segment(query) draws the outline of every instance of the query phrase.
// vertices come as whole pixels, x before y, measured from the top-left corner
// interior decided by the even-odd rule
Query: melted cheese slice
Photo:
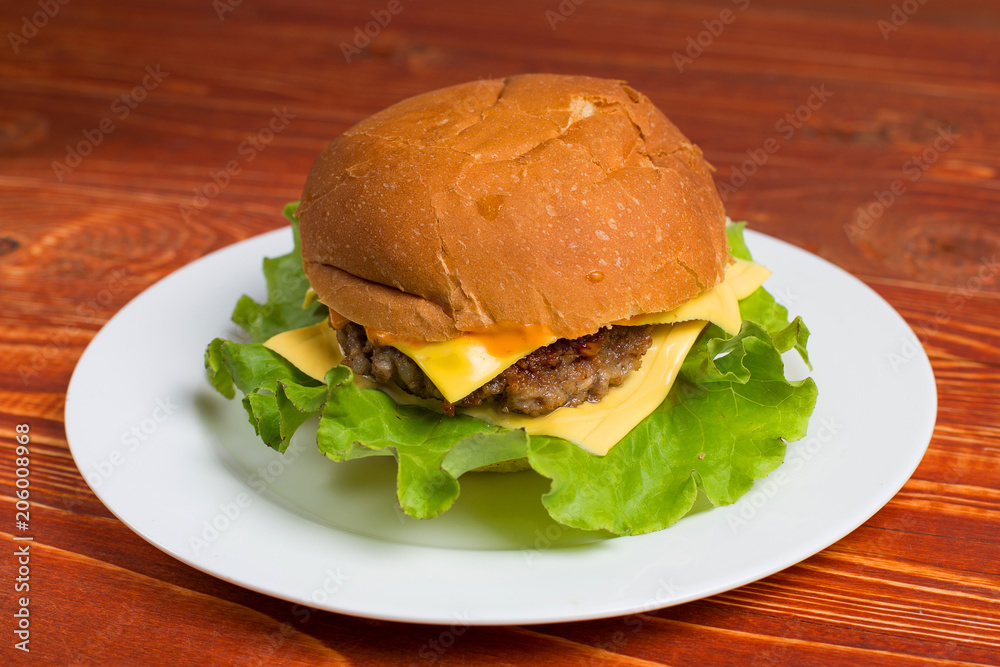
[[[449,341],[430,343],[416,342],[393,336],[375,333],[372,337],[380,344],[393,346],[415,361],[449,402],[457,402],[494,378],[524,356],[558,340],[551,332],[537,327],[516,327],[512,326],[481,333],[468,333]]]
[[[642,366],[598,403],[586,403],[573,408],[562,408],[540,418],[502,412],[493,407],[478,406],[460,411],[509,428],[523,428],[530,434],[562,437],[595,454],[603,455],[658,406],[668,394],[683,361],[706,322],[712,321],[733,334],[742,326],[737,302],[757,289],[771,273],[762,265],[737,259],[728,269],[724,282],[673,311],[641,316],[620,323],[630,325],[655,324],[652,345],[644,356]],[[416,361],[449,401],[456,402],[493,378],[522,357],[557,340],[549,332],[530,328],[503,329],[481,334],[470,334],[442,343],[421,344],[374,333],[376,340],[396,347]],[[325,322],[279,334],[263,343],[313,378],[322,381],[330,368],[340,363],[342,356],[334,330]],[[400,403],[416,403],[434,409],[438,403],[415,398],[393,387],[379,387]],[[374,385],[363,378],[355,377],[357,384],[368,387]]]
[[[734,259],[734,263],[728,267],[724,281],[718,285],[673,310],[659,313],[646,314],[615,322],[613,324],[632,325],[663,324],[694,320],[705,320],[713,322],[732,335],[738,333],[742,323],[738,301],[753,293],[771,275],[770,271],[761,265],[747,260]]]
[[[448,401],[454,403],[493,379],[522,357],[558,339],[549,332],[531,327],[502,327],[490,332],[465,334],[453,340],[433,343],[424,343],[372,332],[372,336],[381,344],[392,345],[415,361]],[[770,274],[766,268],[753,262],[737,259],[728,268],[723,282],[674,310],[639,316],[614,323],[628,325],[662,324],[707,319],[735,336],[742,323],[739,311],[738,300],[747,296],[759,287]]]
[[[535,327],[501,327],[492,331],[481,333],[469,333],[449,341],[433,343],[422,343],[375,332],[371,335],[381,344],[394,346],[415,361],[449,402],[457,402],[497,376],[518,360],[539,348],[553,343],[557,338],[549,332]],[[732,334],[738,333],[741,323],[738,300],[746,297],[759,287],[770,274],[766,268],[753,262],[736,259],[728,268],[723,282],[674,310],[639,316],[614,323],[628,325],[664,324],[698,320],[711,321]],[[292,347],[307,342],[298,337],[320,335],[312,326],[300,330],[282,333],[264,344],[287,358],[275,345]],[[319,357],[312,361],[302,360],[309,368],[299,368],[321,381],[328,367],[313,373],[330,359]],[[334,339],[331,348],[338,349],[334,333],[324,324],[322,335]]]
[[[340,363],[343,357],[334,329],[324,320],[317,324],[280,333],[265,341],[263,345],[280,355],[309,376],[322,382],[328,370]]]
[[[547,415],[537,417],[501,412],[496,407],[478,406],[457,411],[512,429],[523,428],[530,434],[562,437],[592,453],[603,456],[665,399],[687,354],[705,325],[705,321],[689,321],[672,325],[657,325],[652,332],[652,344],[644,356],[640,368],[629,375],[621,385],[611,390],[600,402],[559,409]],[[325,321],[314,325],[278,334],[263,344],[315,379],[323,381],[327,370],[341,362],[342,354],[333,331]],[[439,402],[420,399],[394,387],[377,386],[400,404],[419,404],[434,410]],[[368,389],[377,385],[355,375],[355,381]]]
[[[728,267],[725,280],[732,288],[735,296],[739,300],[745,298],[757,290],[770,275],[771,271],[762,265],[752,261],[733,258],[734,263]]]
[[[511,429],[522,428],[532,435],[547,435],[561,437],[574,443],[591,453],[603,456],[638,424],[657,408],[667,396],[686,356],[706,323],[700,320],[668,325],[657,325],[652,332],[652,343],[643,358],[640,368],[629,375],[621,385],[612,389],[600,402],[584,403],[576,407],[559,409],[544,416],[534,417],[512,413],[504,414],[494,407],[477,406],[460,410],[465,413]]]
[[[306,291],[303,299],[302,308],[305,309],[310,305],[318,300],[318,293],[310,286]]]

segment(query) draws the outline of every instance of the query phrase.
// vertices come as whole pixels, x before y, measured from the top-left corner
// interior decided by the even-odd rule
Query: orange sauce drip
[[[329,309],[329,321],[331,327],[337,330],[343,329],[348,324],[349,320],[332,309]]]
[[[523,349],[540,347],[549,343],[553,337],[552,331],[547,327],[532,325],[522,325],[511,323],[500,323],[483,332],[467,333],[483,343],[492,356],[504,356]]]

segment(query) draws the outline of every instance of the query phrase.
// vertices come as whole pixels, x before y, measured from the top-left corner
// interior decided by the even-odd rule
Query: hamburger
[[[733,502],[782,461],[786,441],[802,438],[817,395],[812,380],[786,381],[780,354],[794,347],[806,358],[807,330],[759,286],[770,273],[750,259],[738,225],[729,225],[703,154],[644,96],[623,82],[588,77],[536,74],[467,83],[409,98],[367,118],[334,139],[312,166],[298,206],[290,209],[296,241],[292,254],[272,261],[269,302],[261,305],[244,296],[233,316],[255,339],[250,345],[214,340],[205,355],[210,378],[224,394],[239,386],[253,426],[268,444],[282,451],[295,429],[312,414],[320,414],[317,445],[333,461],[388,454],[399,462],[397,498],[405,512],[424,519],[446,510],[459,495],[459,479],[465,472],[534,470],[553,481],[543,501],[557,522],[626,534],[662,529],[685,514],[700,490],[716,505]]]

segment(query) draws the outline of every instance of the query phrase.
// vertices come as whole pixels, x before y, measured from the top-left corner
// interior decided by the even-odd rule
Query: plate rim
[[[115,326],[120,326],[142,302],[150,299],[173,282],[229,256],[241,253],[254,254],[257,259],[253,269],[259,273],[259,259],[291,249],[290,227],[282,227],[234,243],[205,255],[175,270],[138,294],[113,316],[92,339],[73,370],[68,387],[64,413],[67,439],[74,462],[95,494],[114,516],[149,543],[185,564],[215,577],[276,598],[318,609],[383,620],[447,625],[456,623],[454,618],[437,616],[416,616],[412,613],[395,613],[388,609],[352,607],[341,604],[320,604],[266,582],[239,580],[226,574],[224,562],[214,567],[175,549],[155,537],[148,526],[137,525],[92,485],[85,472],[79,409],[82,385],[94,356],[99,354],[103,342]],[[575,614],[564,611],[558,615],[536,611],[518,615],[509,613],[465,619],[467,625],[516,625],[590,620],[645,612],[708,597],[762,579],[801,561],[833,544],[863,524],[889,502],[915,471],[929,446],[936,419],[938,398],[932,369],[924,348],[918,344],[917,363],[926,367],[930,382],[922,387],[934,409],[920,436],[923,445],[913,450],[910,463],[896,473],[903,481],[887,486],[865,516],[830,539],[830,533],[804,544],[784,558],[774,561],[773,566],[714,586],[671,597],[652,607],[622,603],[609,603],[601,610],[581,609]],[[772,243],[783,252],[801,255],[836,272],[863,290],[889,315],[894,316],[912,336],[913,330],[886,300],[862,281],[831,262],[792,244],[751,229],[746,229],[747,243],[753,249],[758,241]],[[455,553],[455,549],[408,544],[395,547],[433,554]],[[653,541],[665,531],[650,534],[613,538],[610,543]],[[541,551],[540,557],[545,560],[560,556],[558,548]],[[349,539],[373,539],[350,534]],[[323,530],[337,530],[324,525]]]

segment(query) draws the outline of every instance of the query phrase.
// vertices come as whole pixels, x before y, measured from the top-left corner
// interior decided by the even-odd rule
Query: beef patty
[[[639,368],[642,357],[651,344],[650,326],[613,326],[574,340],[561,339],[522,358],[495,378],[454,404],[445,401],[437,388],[414,361],[394,347],[378,345],[369,340],[363,327],[354,323],[349,323],[337,332],[337,338],[345,355],[342,364],[351,368],[353,372],[383,384],[393,383],[406,391],[419,397],[441,399],[445,411],[451,414],[455,406],[464,407],[493,402],[506,412],[518,412],[533,416],[545,415],[561,407],[572,407],[587,401],[596,402],[605,396],[611,387],[621,384],[628,374]]]

